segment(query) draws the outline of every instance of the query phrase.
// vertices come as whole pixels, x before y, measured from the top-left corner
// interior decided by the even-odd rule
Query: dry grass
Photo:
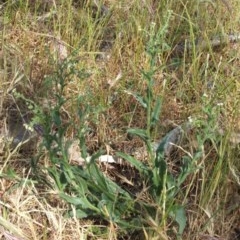
[[[149,66],[149,59],[145,52],[149,23],[154,22],[161,28],[163,19],[161,15],[167,9],[172,9],[173,15],[168,32],[167,43],[171,48],[159,54],[157,65],[159,69],[155,75],[154,93],[161,96],[163,103],[159,122],[153,134],[153,140],[159,140],[176,125],[186,122],[189,116],[206,122],[207,111],[221,104],[220,118],[214,122],[221,126],[219,140],[215,145],[207,142],[202,145],[200,139],[206,137],[207,129],[193,130],[187,137],[183,150],[193,157],[197,149],[202,148],[204,153],[196,164],[196,169],[187,179],[183,186],[182,194],[178,197],[186,208],[188,222],[183,239],[239,239],[240,221],[239,167],[240,103],[239,61],[240,47],[239,43],[230,43],[215,49],[209,48],[175,57],[174,49],[178,43],[187,38],[191,41],[200,36],[206,41],[220,33],[239,32],[239,3],[235,0],[229,1],[226,6],[225,1],[212,1],[200,3],[196,1],[182,1],[177,4],[173,1],[166,1],[161,5],[155,1],[105,1],[104,5],[111,13],[106,18],[99,16],[92,17],[97,13],[94,1],[87,1],[82,6],[76,1],[43,1],[36,1],[2,3],[0,15],[1,40],[0,55],[0,106],[1,110],[0,184],[0,239],[129,239],[117,227],[97,219],[85,220],[64,217],[68,205],[49,187],[40,183],[32,170],[31,159],[40,154],[40,164],[46,167],[50,165],[47,154],[39,148],[39,139],[35,137],[28,145],[11,147],[10,138],[14,133],[9,132],[9,115],[12,108],[21,121],[14,123],[19,129],[23,128],[23,117],[34,114],[23,103],[18,101],[13,94],[13,88],[48,112],[50,103],[55,104],[53,95],[45,83],[46,76],[52,74],[56,70],[51,58],[60,61],[68,54],[77,51],[77,68],[86,70],[90,75],[86,81],[79,81],[78,76],[67,80],[64,95],[72,99],[63,106],[66,121],[70,119],[75,123],[79,121],[75,115],[78,95],[89,90],[95,95],[90,101],[91,105],[102,109],[95,120],[87,123],[91,128],[91,133],[87,138],[88,151],[92,153],[101,148],[108,152],[122,151],[127,152],[138,147],[142,147],[142,142],[138,139],[129,137],[126,133],[127,128],[146,127],[145,112],[133,96],[124,90],[143,93],[146,87],[141,79],[143,70]],[[174,225],[169,224],[166,229],[159,229],[156,222],[149,220],[151,227],[159,234],[152,237],[150,232],[140,235],[138,239],[173,239]],[[69,127],[65,138],[73,138],[76,134],[75,129]],[[105,170],[114,179],[119,179],[116,173]],[[49,176],[42,176],[48,181],[53,181]],[[173,66],[174,61],[179,61],[179,65]]]

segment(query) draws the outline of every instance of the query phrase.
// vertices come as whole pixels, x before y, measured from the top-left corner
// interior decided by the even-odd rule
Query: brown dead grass
[[[133,27],[128,36],[121,42],[121,37],[117,36],[109,60],[97,61],[91,52],[79,53],[81,60],[78,65],[91,71],[89,85],[96,94],[96,104],[100,102],[103,106],[107,106],[110,96],[114,99],[106,114],[100,115],[98,125],[93,125],[94,135],[89,137],[88,142],[90,151],[94,151],[101,147],[108,150],[110,145],[112,153],[117,150],[128,151],[141,145],[140,141],[135,139],[129,140],[125,130],[129,127],[145,128],[145,114],[134,98],[123,92],[130,86],[131,90],[142,92],[145,87],[140,80],[141,76],[141,70],[148,65],[141,36]],[[0,142],[4,147],[1,152],[1,168],[8,158],[8,167],[14,169],[24,181],[20,183],[14,179],[0,177],[0,223],[4,228],[0,234],[0,238],[4,239],[4,231],[9,231],[16,237],[28,239],[117,239],[117,230],[112,226],[95,226],[107,229],[108,234],[98,235],[92,231],[94,224],[90,221],[82,221],[74,218],[70,219],[64,218],[63,214],[67,208],[66,204],[58,198],[56,193],[47,188],[37,188],[29,176],[32,175],[28,161],[34,155],[34,151],[28,156],[17,152],[13,154],[3,137]],[[11,23],[5,27],[4,38],[1,43],[1,60],[7,67],[0,76],[1,98],[1,113],[10,103],[8,96],[13,88],[17,87],[24,95],[40,104],[44,104],[44,98],[52,96],[47,96],[43,83],[45,75],[52,73],[54,69],[49,63],[49,56],[54,55],[53,42],[57,37],[45,27],[43,23],[36,22],[30,28],[28,24],[33,20],[31,14],[27,16],[18,11]],[[239,194],[232,203],[234,194],[240,190],[231,174],[225,176],[222,186],[218,186],[216,191],[210,202],[202,203],[200,198],[202,177],[201,171],[186,181],[186,187],[192,185],[186,205],[188,213],[188,226],[183,239],[229,239],[233,239],[233,228],[239,229],[239,208],[234,206],[239,203]],[[193,88],[189,85],[194,75],[195,68],[189,64],[187,74],[184,69],[169,71],[160,71],[156,77],[156,93],[160,93],[164,96],[160,123],[155,137],[158,139],[176,124],[180,124],[185,121],[188,116],[199,113],[201,106],[195,106],[204,91],[201,81],[195,85],[197,93],[193,93]],[[223,90],[228,87],[222,123],[231,131],[240,132],[239,102],[240,86],[238,79],[239,73],[239,43],[227,45],[220,53],[214,53],[213,65],[221,63],[220,72],[218,81],[222,81]],[[84,87],[76,78],[67,84],[66,96],[72,96],[83,91]],[[116,17],[120,20],[112,19],[112,26],[126,16],[131,19],[131,4],[125,2],[123,7],[116,7],[116,11],[121,11]],[[207,165],[210,171],[214,166],[208,165],[209,161],[218,162],[218,153],[214,152],[211,156],[211,150],[206,150],[206,157],[202,160],[203,166]],[[64,35],[62,40],[66,45],[69,52],[76,47],[73,42],[70,33]],[[225,157],[235,166],[234,157],[240,155],[234,150],[225,150],[235,152]],[[71,117],[74,110],[71,104],[65,106],[67,112]],[[113,86],[110,84],[121,71],[122,77]],[[7,116],[1,115],[1,126],[3,127]],[[74,135],[74,130],[69,130],[69,136]],[[232,1],[232,5],[235,10],[236,1]],[[206,28],[208,23],[204,22],[202,27]],[[189,91],[194,97],[189,99]],[[24,78],[17,78],[23,73]],[[112,6],[110,0],[107,5]],[[45,158],[44,165],[48,162]],[[220,9],[224,12],[224,6]],[[94,49],[97,53],[100,49]],[[160,65],[165,63],[159,61]],[[148,8],[153,8],[154,4]],[[225,18],[230,16],[225,14]],[[115,174],[113,178],[118,178]],[[27,23],[24,27],[23,22]]]

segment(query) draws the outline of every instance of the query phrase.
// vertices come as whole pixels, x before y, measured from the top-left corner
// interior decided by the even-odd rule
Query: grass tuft
[[[239,159],[240,127],[239,97],[239,2],[234,0],[230,1],[151,1],[43,1],[0,1],[0,92],[0,239],[197,239],[239,239],[239,197]],[[99,161],[106,158],[114,163]]]

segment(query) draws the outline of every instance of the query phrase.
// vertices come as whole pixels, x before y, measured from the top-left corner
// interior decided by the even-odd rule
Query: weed
[[[133,165],[140,173],[143,178],[147,183],[149,187],[148,189],[149,193],[156,203],[156,207],[153,210],[148,202],[145,202],[142,207],[146,208],[146,217],[150,217],[155,220],[155,225],[165,230],[167,220],[170,216],[178,223],[179,227],[178,234],[181,235],[186,225],[186,215],[183,207],[175,203],[175,197],[185,179],[191,172],[187,165],[182,171],[177,179],[176,179],[168,172],[167,167],[165,151],[165,147],[168,142],[168,137],[166,137],[162,140],[157,148],[156,153],[153,148],[152,143],[151,131],[159,120],[160,109],[161,105],[161,97],[154,95],[153,89],[154,87],[154,76],[158,68],[156,64],[157,55],[166,50],[165,38],[167,33],[170,17],[171,19],[171,12],[168,12],[163,27],[158,30],[153,22],[150,28],[148,44],[146,50],[149,57],[149,69],[143,71],[143,77],[146,82],[146,92],[144,96],[134,95],[137,100],[146,110],[146,129],[129,129],[128,132],[141,138],[147,146],[148,158],[148,164],[146,165],[126,154],[122,153],[118,153],[119,156],[123,157]]]
[[[54,182],[53,188],[57,189],[60,197],[76,208],[70,211],[66,215],[79,218],[94,217],[100,217],[108,221],[112,224],[116,224],[124,229],[139,225],[138,220],[133,217],[136,213],[134,209],[134,200],[131,195],[103,174],[97,165],[96,160],[101,154],[101,151],[91,156],[90,160],[87,160],[87,153],[85,139],[89,129],[85,123],[89,121],[93,121],[94,117],[99,112],[96,106],[93,110],[88,100],[92,98],[92,94],[89,90],[77,97],[77,104],[78,108],[75,112],[79,120],[79,125],[74,124],[71,120],[67,123],[63,123],[62,114],[63,107],[69,99],[64,98],[64,91],[67,79],[78,76],[80,82],[86,80],[86,75],[82,70],[77,70],[75,62],[68,58],[58,67],[56,73],[47,80],[52,81],[55,91],[54,96],[56,100],[54,105],[49,110],[49,114],[45,115],[44,123],[43,146],[48,150],[51,166],[46,169]],[[85,167],[75,166],[69,163],[68,149],[71,144],[69,141],[65,141],[65,137],[67,130],[70,126],[75,128],[77,132],[76,136],[79,140],[82,156],[85,160]],[[56,130],[54,133],[52,130],[52,125]]]
[[[239,200],[239,87],[238,34],[231,34],[239,31],[239,2],[232,0],[227,4],[223,1],[123,1],[33,1],[0,1],[0,27],[1,31],[0,46],[0,103],[1,107],[0,126],[0,225],[0,236],[11,238],[23,237],[27,239],[173,239],[194,239],[209,238],[234,239],[231,233],[239,222],[238,206]],[[36,147],[25,135],[30,145],[25,145],[22,140],[16,148],[6,141],[11,122],[7,116],[12,97],[24,106],[24,111],[16,111],[19,118],[24,120],[25,111],[29,113],[30,120],[14,125],[17,130],[30,127],[39,133],[42,143]],[[102,153],[114,154],[117,149],[117,157],[125,159],[122,165],[118,163],[99,164],[97,160]],[[78,154],[80,166],[70,160],[69,151],[77,141],[82,152]],[[133,151],[144,144],[146,151],[138,158]],[[229,36],[233,41],[222,41],[220,36]],[[36,151],[28,151],[32,146]],[[21,151],[23,145],[27,151]]]

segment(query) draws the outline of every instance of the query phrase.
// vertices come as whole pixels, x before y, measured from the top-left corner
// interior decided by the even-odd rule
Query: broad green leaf
[[[67,184],[67,180],[65,176],[64,172],[61,172],[59,176],[60,182],[62,185],[66,185]]]
[[[87,156],[88,156],[86,144],[85,140],[85,136],[84,133],[82,134],[78,137],[79,139],[79,145],[81,150],[81,154],[84,159],[86,160]]]
[[[60,126],[62,122],[61,119],[60,114],[58,110],[54,110],[52,113],[52,118],[54,122],[54,123],[56,126]]]
[[[89,175],[92,182],[95,186],[97,188],[101,191],[106,192],[104,191],[109,192],[108,186],[105,179],[106,179],[102,173],[99,169],[94,162],[90,162],[90,164],[88,166]],[[90,161],[94,161],[94,157],[93,159],[92,157]]]
[[[157,122],[159,121],[159,117],[161,109],[161,101],[159,97],[158,97],[153,110],[151,118],[151,126],[154,126],[156,123]]]
[[[48,170],[48,172],[52,178],[53,178],[55,183],[56,183],[58,190],[62,191],[65,187],[67,185],[62,183],[60,178],[62,177],[60,175],[56,168],[52,167],[51,169],[50,167],[46,170]]]
[[[116,223],[123,229],[137,229],[141,230],[143,226],[142,222],[142,218],[141,220],[140,217],[138,218],[134,218],[126,220],[122,219],[124,218],[117,219]]]
[[[150,175],[149,174],[150,169],[144,164],[140,161],[139,161],[133,157],[129,155],[122,152],[117,152],[116,154],[117,156],[125,159],[126,160],[137,169],[140,173],[141,174],[145,176],[145,177]]]
[[[149,140],[148,139],[148,136],[146,130],[144,129],[138,129],[130,128],[132,129],[128,129],[127,132],[131,134],[135,135],[139,137],[145,141]]]
[[[70,166],[69,163],[65,162],[62,162],[61,167],[62,173],[63,173],[66,180],[69,184],[73,184],[74,181],[75,183],[76,177],[76,176],[73,171],[74,169],[74,167]]]
[[[89,179],[88,184],[89,182],[89,188],[93,189],[99,193],[100,194],[104,194],[105,198],[106,198],[111,201],[114,202],[116,201],[116,197],[118,197],[120,196],[125,199],[131,199],[130,195],[118,185],[114,182],[105,176],[97,166],[96,164],[89,164],[88,168],[89,174]]]
[[[145,97],[143,97],[140,95],[136,93],[129,91],[124,91],[128,94],[131,95],[139,102],[142,107],[146,109],[148,106],[148,104],[144,98]]]
[[[178,186],[176,182],[176,180],[172,174],[168,172],[167,175],[166,182],[167,190],[167,194],[169,199],[173,199],[175,197],[179,190]]]
[[[77,218],[81,218],[80,219],[88,217],[88,216],[91,214],[87,213],[87,211],[84,211],[80,209],[77,209],[75,212]],[[73,214],[70,213],[72,216],[73,218]]]
[[[154,162],[153,175],[152,179],[153,183],[153,188],[155,187],[154,192],[156,192],[156,194],[158,197],[161,193],[165,183],[165,180],[167,172],[167,166],[164,155],[164,148],[165,142],[162,143],[161,142],[157,149],[156,153],[156,157]]]
[[[69,203],[74,205],[77,206],[81,206],[81,209],[89,209],[95,211],[96,213],[100,213],[100,210],[88,201],[88,200],[85,196],[81,197],[73,197],[66,194],[62,192],[59,194],[61,198],[62,198]]]
[[[87,208],[88,202],[86,198],[80,197],[73,197],[66,194],[62,192],[62,193],[59,194],[61,198],[62,198],[69,203],[75,205],[80,205],[85,207],[83,208]]]
[[[173,208],[171,212],[170,213],[170,214],[174,220],[178,223],[179,227],[178,235],[182,235],[183,232],[186,226],[187,220],[186,216],[186,212],[183,206],[177,205],[176,205],[171,208]]]
[[[160,161],[159,161],[158,165],[154,167],[152,177],[152,183],[153,181],[152,189],[154,193],[155,191],[156,197],[159,197],[161,194],[164,187],[166,181],[165,181],[167,173],[167,172],[166,162],[163,160]]]

